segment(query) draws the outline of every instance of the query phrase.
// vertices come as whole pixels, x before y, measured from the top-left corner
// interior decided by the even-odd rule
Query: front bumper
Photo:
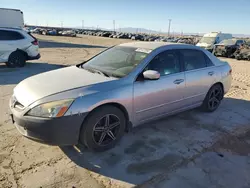
[[[12,114],[11,115],[12,121],[20,133],[24,136],[33,140],[43,143],[51,145],[74,145],[78,143],[79,137],[80,132],[83,121],[87,114],[82,114],[69,116],[65,116],[58,118],[44,118],[24,116],[20,115],[12,110]]]

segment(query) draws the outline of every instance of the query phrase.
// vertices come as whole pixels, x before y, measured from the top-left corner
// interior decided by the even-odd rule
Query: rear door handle
[[[212,76],[213,74],[214,76],[214,72],[212,71],[207,73],[209,74],[208,75]]]
[[[173,83],[175,84],[179,84],[185,81],[183,80],[185,79],[176,79]]]

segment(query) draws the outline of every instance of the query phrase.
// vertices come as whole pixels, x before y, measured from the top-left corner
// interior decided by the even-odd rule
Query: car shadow
[[[0,85],[4,85],[17,84],[24,79],[34,75],[48,71],[53,70],[64,67],[66,66],[64,65],[50,64],[42,62],[27,62],[25,67],[19,68],[9,68],[4,64],[0,64]]]
[[[125,135],[115,148],[104,152],[92,152],[80,144],[75,146],[68,146],[60,147],[63,152],[80,168],[89,170],[94,175],[102,175],[106,177],[118,180],[130,184],[137,185],[142,183],[161,173],[171,170],[173,166],[182,164],[184,161],[189,159],[204,152],[214,144],[215,140],[218,140],[221,136],[244,128],[248,129],[250,122],[250,102],[245,100],[230,98],[225,98],[220,106],[214,113],[206,113],[202,112],[198,109],[191,110],[142,125],[135,128],[129,133]]]
[[[39,40],[39,48],[108,48],[104,46],[93,45],[79,44],[70,43],[58,42],[57,42],[49,40],[48,41],[46,40]]]

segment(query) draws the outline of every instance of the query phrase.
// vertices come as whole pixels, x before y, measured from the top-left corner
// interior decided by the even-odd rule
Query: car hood
[[[54,94],[73,89],[86,86],[95,84],[109,81],[117,79],[112,77],[106,77],[102,75],[96,73],[92,73],[86,70],[79,68],[75,66],[70,66],[72,67],[67,67],[43,73],[30,77],[20,82],[14,89],[14,94],[17,100],[25,107],[40,99]]]

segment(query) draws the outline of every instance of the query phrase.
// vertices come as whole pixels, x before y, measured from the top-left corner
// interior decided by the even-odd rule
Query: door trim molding
[[[147,108],[142,110],[136,111],[136,114],[147,111],[157,108],[167,105],[182,101],[183,100],[185,99],[181,99],[179,100],[174,101],[166,103],[165,103],[152,107]]]

